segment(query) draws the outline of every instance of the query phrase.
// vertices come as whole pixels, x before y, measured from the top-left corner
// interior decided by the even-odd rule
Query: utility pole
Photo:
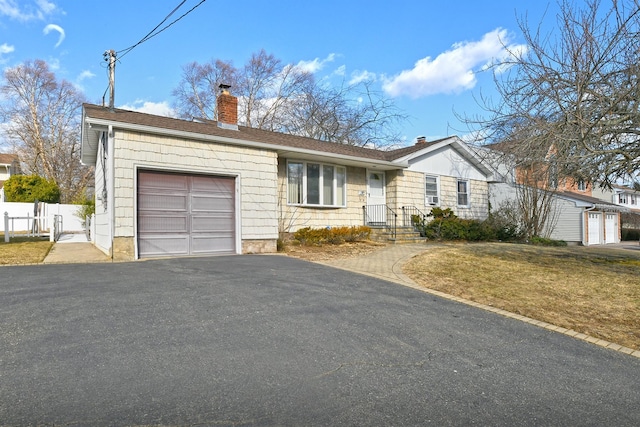
[[[116,52],[113,50],[108,50],[103,53],[105,61],[108,61],[109,77],[109,108],[112,109],[114,108],[115,96],[115,74],[116,56]],[[103,100],[103,107],[104,105],[104,98]]]

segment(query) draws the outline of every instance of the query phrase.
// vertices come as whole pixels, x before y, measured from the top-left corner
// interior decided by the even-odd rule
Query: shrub
[[[304,245],[341,244],[339,243],[361,241],[369,239],[371,231],[370,227],[362,226],[355,226],[351,227],[318,228],[314,229],[308,227],[300,229],[293,234],[294,239]]]
[[[86,227],[86,217],[95,214],[95,199],[86,197],[81,200],[77,200],[76,204],[80,205],[78,209],[76,210],[75,215],[77,217],[81,220],[83,227]]]
[[[562,240],[555,240],[538,236],[534,236],[530,239],[530,243],[534,245],[545,246],[549,246],[558,247],[567,246],[566,242]]]
[[[14,175],[4,182],[4,187],[5,197],[7,202],[25,202],[29,203],[37,201],[48,203],[59,203],[60,199],[60,190],[56,183],[53,181],[37,175]]]
[[[640,240],[640,229],[631,229],[623,228],[621,232],[621,240],[624,241]]]

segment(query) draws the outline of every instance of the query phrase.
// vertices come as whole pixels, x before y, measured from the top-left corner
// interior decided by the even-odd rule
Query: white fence
[[[0,215],[9,217],[9,228],[4,230],[5,234],[24,233],[33,232],[35,228],[41,232],[46,230],[48,235],[50,227],[51,229],[56,219],[58,230],[62,229],[65,232],[84,232],[83,222],[76,214],[80,209],[82,205],[56,204],[52,204],[40,203],[36,209],[35,203],[0,202]]]

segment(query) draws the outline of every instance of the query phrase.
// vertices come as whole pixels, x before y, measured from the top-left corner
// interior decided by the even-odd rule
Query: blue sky
[[[408,144],[421,135],[430,140],[456,134],[463,136],[465,127],[457,121],[454,113],[473,114],[481,112],[473,96],[494,91],[492,75],[484,70],[489,63],[504,54],[501,42],[515,48],[524,42],[516,21],[525,15],[530,23],[538,25],[547,10],[546,22],[555,21],[552,12],[556,3],[501,0],[484,1],[472,0],[445,1],[423,0],[364,1],[336,0],[314,1],[286,0],[227,2],[207,0],[192,12],[158,35],[146,41],[121,58],[116,67],[115,106],[166,115],[172,102],[171,92],[180,80],[183,65],[193,61],[203,63],[216,58],[232,61],[237,67],[243,65],[251,54],[263,49],[286,63],[297,64],[315,72],[318,78],[334,78],[349,81],[365,78],[372,82],[375,89],[382,91],[411,119],[400,128]],[[119,51],[134,45],[165,18],[182,0],[0,0],[0,66],[4,69],[35,58],[45,60],[58,77],[72,82],[85,93],[90,102],[100,103],[109,83],[103,53],[110,48]],[[202,1],[187,0],[165,23],[171,22]]]

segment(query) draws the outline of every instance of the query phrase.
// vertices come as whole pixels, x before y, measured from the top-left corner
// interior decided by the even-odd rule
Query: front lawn
[[[42,262],[53,246],[53,242],[50,242],[48,238],[13,237],[9,243],[4,243],[4,235],[0,233],[0,265],[33,264]]]
[[[415,257],[405,265],[404,272],[417,283],[425,287],[543,321],[635,349],[640,349],[640,251],[607,248],[569,247],[542,247],[516,244],[494,243],[450,244],[431,248],[422,254]]]

